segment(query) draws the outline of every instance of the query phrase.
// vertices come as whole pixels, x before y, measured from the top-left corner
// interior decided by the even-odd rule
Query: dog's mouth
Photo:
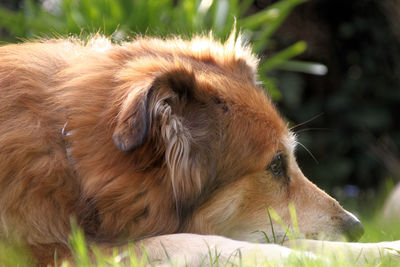
[[[318,240],[341,241],[356,242],[361,238],[365,231],[362,223],[351,213],[345,210],[342,220],[340,224],[336,226],[333,230],[329,231],[328,229],[320,231],[312,231],[305,233],[301,233],[286,232],[284,236],[280,233],[275,236],[279,236],[280,240],[285,241],[292,239],[309,239]]]
[[[303,236],[307,239],[319,240],[338,241],[342,241],[355,242],[359,240],[362,236],[364,233],[364,228],[362,224],[360,223],[355,223],[341,232],[335,233],[308,233]]]

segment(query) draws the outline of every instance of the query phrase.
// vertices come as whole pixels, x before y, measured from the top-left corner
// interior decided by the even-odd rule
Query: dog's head
[[[296,140],[268,97],[256,82],[257,60],[248,49],[232,38],[226,44],[219,44],[207,38],[199,38],[192,41],[172,40],[165,41],[153,40],[141,40],[125,47],[133,55],[118,73],[119,88],[116,105],[119,109],[113,129],[113,143],[124,156],[134,158],[132,170],[142,174],[146,182],[136,182],[137,187],[156,188],[153,198],[158,194],[159,201],[147,199],[150,204],[172,208],[173,212],[159,209],[159,214],[151,213],[151,207],[145,211],[152,214],[148,220],[165,219],[161,214],[168,214],[179,222],[179,227],[174,230],[205,234],[216,234],[243,240],[262,241],[264,237],[262,230],[272,237],[272,227],[268,218],[267,207],[276,211],[284,222],[291,224],[290,205],[294,206],[300,231],[306,238],[318,238],[322,236],[335,240],[343,235],[352,240],[358,239],[363,231],[360,222],[350,213],[345,210],[332,198],[309,181],[302,173],[298,166],[294,155]],[[276,237],[282,238],[287,230],[274,225]],[[154,184],[163,185],[163,189]]]

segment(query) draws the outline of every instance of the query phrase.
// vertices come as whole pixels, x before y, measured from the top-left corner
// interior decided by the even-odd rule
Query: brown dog
[[[273,245],[258,245],[209,235],[219,235],[245,241],[265,241],[261,230],[271,236],[271,230],[266,213],[266,205],[274,209],[286,223],[290,224],[289,203],[293,203],[296,209],[300,231],[306,238],[326,237],[335,240],[343,235],[356,241],[363,232],[360,222],[330,197],[305,178],[298,167],[293,154],[296,141],[262,89],[257,86],[256,77],[257,60],[248,49],[232,36],[224,45],[205,37],[197,37],[190,41],[175,38],[168,40],[138,38],[131,42],[117,46],[102,38],[94,38],[85,43],[74,40],[49,40],[0,47],[0,209],[1,221],[0,234],[2,238],[19,238],[28,244],[40,264],[51,263],[55,249],[62,258],[68,256],[68,238],[70,230],[70,217],[75,217],[84,230],[89,241],[100,245],[139,240],[146,246],[151,259],[160,256],[160,243],[174,255],[192,256],[194,251],[206,253],[203,240],[227,253],[239,248],[247,249],[256,247],[262,250],[263,255],[276,255],[273,251],[288,252],[286,248]],[[275,234],[280,238],[284,237],[285,229],[275,228]]]

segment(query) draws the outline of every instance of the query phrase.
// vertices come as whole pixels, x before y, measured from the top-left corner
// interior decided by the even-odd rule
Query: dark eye
[[[271,172],[274,176],[278,177],[286,175],[286,164],[285,157],[281,154],[276,154],[278,155],[274,156],[267,168],[267,170]]]

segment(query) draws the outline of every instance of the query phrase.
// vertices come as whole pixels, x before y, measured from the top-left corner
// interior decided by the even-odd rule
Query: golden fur
[[[306,179],[298,168],[293,154],[295,139],[263,90],[257,86],[256,78],[257,58],[233,36],[223,45],[207,37],[196,37],[189,41],[176,38],[166,40],[147,38],[139,38],[123,44],[112,44],[107,39],[99,37],[83,42],[76,40],[49,40],[2,46],[0,52],[0,238],[17,237],[27,243],[40,264],[51,263],[55,249],[60,257],[67,257],[71,217],[75,217],[90,242],[112,245],[175,233],[195,233],[205,235],[218,235],[248,241],[262,241],[263,235],[258,230],[271,234],[271,228],[267,220],[265,205],[275,209],[286,222],[290,224],[289,203],[295,203],[300,230],[304,237],[317,238],[323,235],[330,238],[339,238],[343,234],[357,240],[362,232],[360,223],[334,200]],[[282,177],[273,175],[268,167],[276,154],[281,154],[288,171]],[[283,238],[285,229],[276,229],[276,234]]]

